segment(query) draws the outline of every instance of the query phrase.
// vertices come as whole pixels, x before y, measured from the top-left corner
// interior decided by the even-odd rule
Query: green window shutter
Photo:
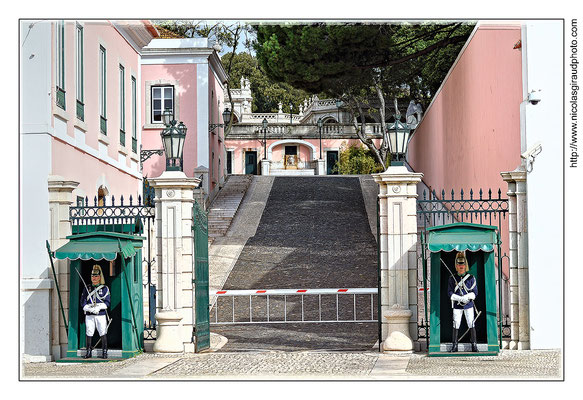
[[[77,43],[76,73],[77,82],[76,83],[76,112],[77,118],[83,121],[84,119],[84,54],[83,31],[83,27],[77,23],[76,37]]]
[[[102,46],[100,46],[100,83],[99,81],[100,87],[100,129],[103,134],[107,134],[106,104],[106,55],[106,49]]]

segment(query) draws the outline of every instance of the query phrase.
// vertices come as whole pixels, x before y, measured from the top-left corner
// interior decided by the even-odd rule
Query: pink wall
[[[226,160],[224,150],[224,128],[219,128],[209,135],[209,154],[210,166],[209,177],[211,185],[209,189],[212,192],[216,186],[223,179]],[[209,85],[209,124],[223,123],[222,116],[224,101],[224,94],[223,89],[212,70],[210,66],[208,67]]]
[[[479,28],[425,115],[410,143],[409,162],[416,172],[423,172],[423,181],[433,189],[459,192],[462,187],[466,191],[492,188],[497,191],[499,187],[505,192],[505,185],[500,176],[500,172],[516,169],[520,162],[520,104],[522,100],[522,71],[520,50],[513,49],[514,44],[520,39],[520,27],[485,27]]]
[[[167,64],[165,65],[142,65],[141,86],[142,95],[141,106],[142,124],[146,124],[149,119],[149,110],[146,110],[146,98],[151,95],[146,90],[146,81],[155,81],[159,80],[178,81],[178,85],[175,89],[175,99],[178,99],[178,108],[175,118],[186,125],[187,131],[184,148],[184,173],[191,178],[194,174],[194,169],[197,165],[197,157],[196,153],[197,145],[197,115],[196,111],[197,105],[197,79],[196,64]],[[142,143],[143,149],[163,149],[160,135],[162,128],[142,128]],[[165,157],[154,155],[143,164],[143,175],[150,177],[160,176],[165,169]]]
[[[132,108],[131,85],[131,76],[138,78],[139,55],[125,40],[118,31],[105,21],[82,21],[84,41],[84,122],[76,118],[76,21],[65,21],[65,81],[66,101],[64,113],[67,117],[66,130],[68,136],[75,138],[75,126],[82,127],[85,131],[85,144],[98,152],[99,147],[98,140],[100,136],[99,81],[99,49],[101,44],[106,50],[106,109],[108,146],[107,155],[117,161],[120,148],[120,95],[119,68],[120,62],[125,68],[125,139],[126,166],[130,168],[130,156],[139,162],[139,155],[132,152],[131,112]],[[79,188],[86,191],[90,198],[96,194],[97,168],[104,173],[111,187],[109,192],[117,196],[126,193],[137,193],[141,186],[140,179],[133,177],[125,172],[93,157],[79,149],[54,139],[52,145],[52,174],[62,176],[66,179],[80,182]],[[55,52],[53,48],[52,79],[55,87]],[[53,44],[55,31],[53,23]]]
[[[492,197],[497,197],[498,188],[502,190],[502,198],[506,197],[507,185],[500,176],[500,172],[514,170],[520,163],[520,104],[522,100],[522,74],[521,51],[512,47],[521,39],[520,26],[487,26],[479,28],[426,113],[410,143],[409,161],[414,170],[424,174],[423,182],[438,193],[445,189],[447,196],[454,189],[457,199],[462,188],[466,194],[464,198],[469,198],[469,189],[473,189],[477,199],[480,187],[484,190],[486,198],[488,189],[492,188]],[[502,223],[502,253],[508,254],[508,216]],[[492,220],[492,225],[498,225],[498,221]]]
[[[141,180],[114,167],[113,166],[85,153],[78,151],[70,145],[55,138],[52,142],[52,153],[66,155],[65,157],[53,157],[53,174],[62,176],[80,183],[77,189],[89,198],[91,206],[93,203],[93,198],[97,195],[97,191],[101,183],[105,183],[109,193],[107,202],[110,204],[110,196],[114,195],[116,199],[116,205],[120,196],[124,195],[124,204],[129,204],[129,195],[133,195],[134,203],[137,203],[137,197],[141,192]]]

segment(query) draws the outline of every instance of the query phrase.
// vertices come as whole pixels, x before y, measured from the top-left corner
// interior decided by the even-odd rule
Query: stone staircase
[[[226,234],[244,196],[253,178],[253,175],[230,175],[227,180],[224,186],[213,201],[209,208],[208,219],[208,229],[209,243],[212,243],[216,237],[220,237]]]

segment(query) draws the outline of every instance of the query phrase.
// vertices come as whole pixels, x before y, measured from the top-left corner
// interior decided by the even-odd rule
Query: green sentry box
[[[428,356],[447,356],[451,357],[497,355],[499,351],[497,324],[496,270],[494,259],[494,250],[499,241],[496,226],[463,223],[458,223],[428,228],[427,246],[430,253],[430,337]],[[478,288],[478,295],[475,301],[476,309],[481,312],[475,323],[477,335],[478,353],[464,351],[450,354],[452,329],[452,313],[451,302],[447,293],[448,279],[451,275],[443,265],[442,260],[455,274],[454,261],[456,252],[465,250],[470,268],[470,273],[476,277]],[[459,342],[460,349],[469,348],[469,332]],[[459,331],[460,338],[467,330],[467,325],[464,317]]]
[[[60,259],[70,259],[69,300],[69,322],[67,355],[63,362],[77,362],[81,360],[78,351],[86,347],[84,316],[80,306],[80,296],[84,287],[77,271],[80,272],[86,284],[90,284],[90,273],[92,265],[99,264],[103,271],[106,282],[111,294],[111,303],[108,312],[112,320],[108,330],[108,346],[110,354],[120,353],[118,357],[112,357],[113,360],[130,358],[143,352],[143,305],[141,251],[144,237],[114,232],[88,232],[67,237],[68,243],[55,251],[55,258]],[[98,340],[94,335],[93,344]]]

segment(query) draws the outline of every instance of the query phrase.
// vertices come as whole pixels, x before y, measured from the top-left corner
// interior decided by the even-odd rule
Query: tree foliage
[[[439,87],[451,65],[471,32],[473,25],[456,22],[442,23],[407,24],[351,23],[321,23],[274,25],[268,24],[254,26],[258,41],[254,44],[259,64],[269,77],[312,93],[324,93],[329,97],[340,98],[351,112],[357,135],[373,154],[380,164],[387,165],[389,153],[386,123],[396,111],[386,103],[385,98],[401,98],[406,105],[411,98],[426,108]],[[367,117],[380,122],[383,139],[378,149],[370,136],[365,135]]]
[[[280,83],[268,78],[264,72],[260,69],[257,59],[248,53],[242,53],[233,54],[228,52],[221,58],[224,65],[232,64],[230,76],[230,88],[239,88],[241,77],[249,78],[253,99],[252,108],[252,112],[278,112],[278,103],[282,102],[284,112],[289,112],[289,103],[293,103],[293,108],[292,112],[297,113],[299,105],[308,95],[304,90],[297,89],[286,83]]]

